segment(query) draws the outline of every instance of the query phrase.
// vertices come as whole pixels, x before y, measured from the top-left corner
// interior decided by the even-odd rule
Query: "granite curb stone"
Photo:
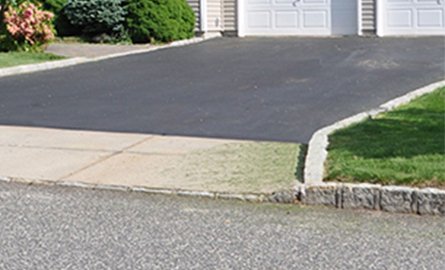
[[[376,108],[355,115],[342,120],[316,131],[309,142],[308,150],[305,162],[304,175],[304,184],[300,188],[299,197],[303,203],[314,205],[323,205],[334,206],[339,208],[381,210],[389,212],[426,214],[437,215],[445,215],[445,191],[436,189],[421,189],[406,187],[373,185],[369,184],[363,184],[323,182],[325,170],[325,164],[328,154],[329,141],[328,136],[338,130],[391,110],[408,103],[414,99],[434,91],[438,88],[445,86],[445,80],[443,80],[412,91],[407,94],[389,101]]]
[[[417,189],[413,188],[402,187],[394,186],[386,186],[381,188],[381,193],[380,206],[383,211],[391,212],[404,213],[417,213],[417,208],[416,193]]]
[[[416,98],[428,93],[432,92],[438,88],[445,86],[445,80],[442,80],[410,92],[402,96],[389,101],[376,108],[360,113],[337,122],[329,126],[323,128],[314,133],[314,134],[309,142],[307,156],[306,156],[304,172],[304,182],[307,184],[319,184],[323,182],[323,178],[325,171],[325,167],[324,167],[328,154],[327,150],[329,143],[328,136],[338,130],[367,119],[372,118],[379,114],[393,109],[406,104]]]
[[[398,186],[385,186],[370,184],[363,184],[341,183],[328,182],[326,183],[309,185],[305,185],[304,189],[300,190],[299,197],[302,203],[310,205],[320,205],[329,206],[346,209],[356,209],[379,210],[395,213],[407,213],[425,215],[432,215],[445,216],[445,190],[430,188],[421,189],[417,188]]]
[[[339,196],[341,191],[338,184],[334,183],[324,183],[319,185],[312,185],[306,186],[304,191],[304,195],[301,196],[301,200],[303,204],[312,205],[336,206],[340,205],[339,204]]]
[[[417,206],[417,210],[418,214],[422,215],[426,214],[433,215],[440,215],[445,216],[445,190],[433,189],[424,189],[416,192]]]
[[[380,210],[380,185],[362,184],[358,185],[344,184],[341,189],[341,208],[350,209],[355,209],[360,208],[372,210]]]
[[[285,190],[269,193],[235,193],[185,190],[158,188],[152,188],[140,186],[111,185],[103,184],[93,184],[80,182],[64,181],[52,181],[37,179],[33,179],[6,177],[0,177],[0,181],[4,182],[28,185],[42,185],[53,186],[72,187],[96,190],[105,190],[121,192],[140,192],[150,194],[165,195],[188,196],[212,199],[235,200],[259,203],[279,203],[294,204],[300,202],[307,205],[319,205],[328,206],[346,209],[356,209],[379,210],[396,213],[407,213],[425,215],[432,215],[445,216],[445,190],[430,188],[420,189],[416,188],[393,186],[385,186],[370,184],[337,183],[331,182],[319,184],[299,184],[292,190]]]

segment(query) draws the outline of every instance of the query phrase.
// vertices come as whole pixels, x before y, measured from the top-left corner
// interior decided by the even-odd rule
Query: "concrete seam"
[[[46,149],[53,150],[68,151],[87,152],[98,152],[105,153],[116,152],[116,150],[96,149],[76,148],[60,147],[46,146],[48,147],[42,146],[29,145],[9,144],[0,144],[0,146],[5,147],[16,148],[35,149]]]
[[[96,165],[112,158],[113,157],[123,153],[127,150],[132,148],[149,140],[153,137],[152,136],[148,136],[148,137],[142,139],[118,151],[114,151],[110,152],[110,154],[103,157],[91,163],[86,165],[75,171],[63,176],[56,180],[56,181],[60,181],[75,175],[92,167],[96,166]]]

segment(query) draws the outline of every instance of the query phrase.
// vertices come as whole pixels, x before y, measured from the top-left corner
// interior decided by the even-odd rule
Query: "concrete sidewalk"
[[[270,194],[275,191],[290,190],[295,184],[299,145],[291,143],[259,142],[199,138],[183,137],[174,137],[134,134],[79,131],[39,128],[0,126],[0,177],[61,182],[85,183],[96,185],[114,185],[130,187],[139,187],[235,193],[239,194],[250,193]]]

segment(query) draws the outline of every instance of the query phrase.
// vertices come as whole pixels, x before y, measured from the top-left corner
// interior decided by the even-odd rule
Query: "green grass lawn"
[[[369,182],[373,183],[438,187],[445,188],[445,88],[441,88],[430,94],[421,97],[412,102],[393,111],[379,115],[374,119],[370,119],[345,129],[341,130],[330,136],[330,145],[328,149],[327,173],[326,180],[346,182]]]
[[[45,53],[20,52],[9,52],[7,53],[0,53],[0,68],[2,68],[21,65],[27,64],[31,64],[48,61],[57,60],[63,59],[63,57]]]

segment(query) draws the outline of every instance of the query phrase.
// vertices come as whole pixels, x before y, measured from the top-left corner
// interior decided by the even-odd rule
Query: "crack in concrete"
[[[125,153],[126,151],[147,141],[154,138],[153,136],[149,136],[145,138],[122,149],[118,151],[113,152],[109,155],[103,157],[77,170],[57,179],[56,181],[61,181],[75,175],[80,173],[81,172],[93,167],[120,154]]]

